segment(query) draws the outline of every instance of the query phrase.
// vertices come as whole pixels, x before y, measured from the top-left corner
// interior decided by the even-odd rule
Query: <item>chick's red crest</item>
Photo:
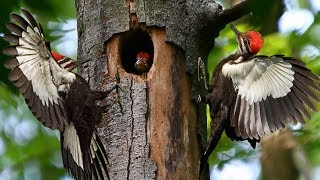
[[[253,31],[250,31],[246,32],[246,35],[249,40],[249,42],[251,53],[256,54],[259,52],[262,47],[264,43],[263,37],[262,36],[259,32]]]
[[[137,59],[140,59],[138,58],[148,60],[150,59],[150,57],[149,53],[142,51],[140,51],[137,55]]]

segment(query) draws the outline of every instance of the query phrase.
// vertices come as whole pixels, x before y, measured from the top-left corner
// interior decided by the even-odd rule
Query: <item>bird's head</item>
[[[252,54],[256,54],[259,52],[263,45],[264,41],[262,36],[259,32],[253,31],[248,31],[245,33],[243,33],[239,31],[231,24],[231,28],[236,35],[238,44],[238,53],[248,54],[246,53]]]
[[[151,59],[149,58],[151,58],[149,53],[144,51],[140,51],[140,53],[139,51],[136,57],[136,61],[134,66],[136,70],[137,70],[141,72],[146,72],[150,69],[150,65],[149,64]]]
[[[62,68],[67,69],[71,68],[73,69],[74,64],[70,58],[64,56],[59,54],[54,51],[51,51],[51,53],[53,57]]]

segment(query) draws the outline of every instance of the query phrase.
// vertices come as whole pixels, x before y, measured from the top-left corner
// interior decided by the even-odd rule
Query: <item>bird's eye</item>
[[[245,44],[248,44],[248,41],[245,37],[244,40]]]

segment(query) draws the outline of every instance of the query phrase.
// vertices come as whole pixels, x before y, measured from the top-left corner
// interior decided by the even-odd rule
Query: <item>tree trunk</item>
[[[79,70],[80,74],[88,80],[93,89],[105,90],[114,85],[117,70],[119,73],[121,90],[118,104],[116,92],[103,103],[111,104],[98,131],[102,138],[108,154],[110,164],[109,169],[111,179],[199,179],[198,165],[202,150],[206,140],[206,119],[205,106],[192,103],[198,94],[205,95],[204,82],[199,82],[197,76],[197,61],[199,57],[206,60],[209,51],[213,46],[214,39],[225,24],[217,19],[222,6],[211,1],[169,0],[135,0],[120,1],[116,0],[103,1],[89,0],[77,0],[78,35],[79,39],[78,59],[94,59]],[[153,61],[150,71],[141,75],[133,69],[134,56],[130,54],[144,48],[151,54]],[[233,18],[223,20],[227,23]]]

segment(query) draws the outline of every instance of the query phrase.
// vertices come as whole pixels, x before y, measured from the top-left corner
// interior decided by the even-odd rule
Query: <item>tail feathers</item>
[[[200,175],[204,169],[205,168],[210,155],[216,147],[219,141],[224,130],[224,123],[221,123],[220,125],[214,134],[211,134],[211,135],[205,150],[200,160],[200,170],[199,168]]]
[[[61,133],[61,149],[63,161],[64,166],[71,175],[77,180],[83,180],[90,179],[90,171],[86,170],[88,169],[84,158],[85,155],[81,147],[80,140],[80,139],[76,130],[73,124],[71,123],[72,124],[65,127],[65,131]]]
[[[218,141],[214,142],[215,139],[212,135],[209,140],[208,144],[205,151],[202,156],[200,160],[200,171],[199,169],[200,175],[205,168],[210,155],[215,148],[218,142],[216,142]]]
[[[75,160],[69,149],[67,149],[62,146],[61,147],[62,155],[64,167],[67,169],[68,173],[72,175],[76,180],[89,180],[91,176],[89,171],[85,171],[83,167],[79,166]],[[62,138],[61,140],[63,140]]]
[[[101,141],[98,136],[94,132],[91,139],[80,139],[74,126],[72,125],[66,126],[65,131],[61,135],[61,147],[63,162],[64,166],[71,175],[77,180],[103,180],[107,178],[110,179],[108,174],[107,167],[108,162],[105,150]]]
[[[109,164],[106,152],[102,143],[98,136],[94,133],[92,137],[90,146],[91,158],[91,167],[93,179],[102,180],[103,180],[106,175],[108,179],[110,179],[109,176],[107,169],[107,164]]]

